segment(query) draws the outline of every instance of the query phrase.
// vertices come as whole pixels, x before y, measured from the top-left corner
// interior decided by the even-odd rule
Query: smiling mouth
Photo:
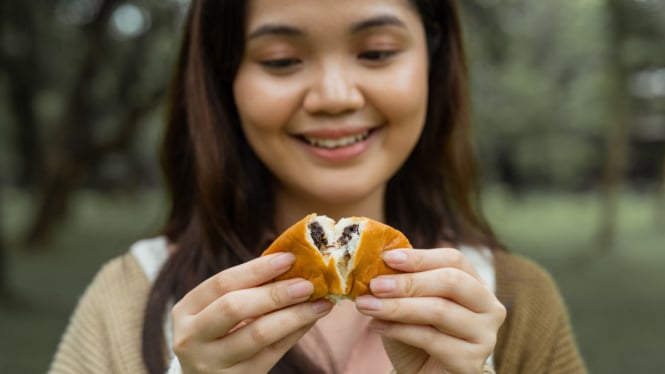
[[[307,136],[302,136],[302,139],[307,143],[312,146],[328,149],[334,149],[338,148],[347,147],[365,140],[369,137],[370,131],[368,130],[364,132],[359,134],[341,137],[332,139],[333,138],[319,138]]]

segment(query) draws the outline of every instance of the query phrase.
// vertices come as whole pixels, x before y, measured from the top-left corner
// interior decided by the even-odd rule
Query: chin
[[[385,190],[385,184],[372,189],[364,188],[354,188],[354,186],[322,186],[320,190],[312,191],[312,195],[316,200],[320,201],[322,206],[330,206],[336,209],[344,207],[348,207],[352,208],[356,206],[361,206],[372,200],[380,197],[379,201],[383,202],[383,194]]]
[[[290,183],[281,183],[281,193],[292,203],[303,204],[315,213],[337,215],[333,212],[340,212],[349,215],[367,215],[361,211],[373,206],[375,211],[378,204],[383,204],[386,185],[389,176],[377,175],[370,175],[366,170],[361,173],[303,173],[308,177],[303,179],[299,176],[290,179]]]

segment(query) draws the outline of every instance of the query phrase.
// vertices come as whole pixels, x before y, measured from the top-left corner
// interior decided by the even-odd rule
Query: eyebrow
[[[259,37],[269,35],[297,36],[303,36],[306,34],[302,30],[291,26],[278,24],[267,24],[260,27],[253,31],[247,36],[247,41]]]
[[[351,25],[349,31],[353,34],[369,29],[379,27],[391,26],[395,26],[405,28],[405,24],[398,18],[394,16],[390,15],[380,15],[382,16],[372,17],[372,18],[360,21]]]
[[[395,26],[405,28],[405,24],[397,17],[390,15],[383,15],[356,22],[349,27],[350,34],[355,34],[373,28],[391,26]],[[251,32],[247,37],[247,41],[259,37],[269,35],[276,35],[301,37],[306,35],[304,31],[298,28],[287,25],[279,24],[267,24],[262,26]]]

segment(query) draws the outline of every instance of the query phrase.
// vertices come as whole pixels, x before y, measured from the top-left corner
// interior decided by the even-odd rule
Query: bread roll
[[[277,278],[279,280],[300,277],[310,280],[316,289],[309,300],[316,300],[324,297],[334,302],[345,298],[354,299],[358,296],[369,292],[369,281],[380,274],[393,274],[398,272],[385,265],[381,255],[383,251],[399,248],[411,248],[409,241],[401,232],[387,225],[365,217],[352,217],[340,219],[337,223],[329,217],[310,214],[292,226],[279,236],[262,255],[266,255],[278,252],[292,252],[296,257],[296,261],[289,271]]]

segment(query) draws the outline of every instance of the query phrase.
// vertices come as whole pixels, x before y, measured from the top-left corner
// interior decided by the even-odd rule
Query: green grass
[[[125,251],[132,242],[140,238],[152,235],[161,225],[164,207],[159,193],[131,196],[99,196],[89,193],[78,194],[70,218],[58,231],[52,244],[47,247],[38,246],[27,248],[18,245],[18,233],[28,219],[29,203],[28,196],[15,191],[4,192],[3,200],[6,204],[1,218],[5,228],[4,233],[8,236],[10,281],[16,300],[0,300],[0,373],[45,373],[64,328],[78,298],[103,262]]]
[[[599,201],[591,195],[531,195],[519,200],[513,200],[494,189],[487,197],[485,203],[486,214],[504,242],[515,252],[530,257],[552,273],[568,303],[573,325],[583,354],[591,373],[654,373],[662,371],[663,363],[662,351],[665,346],[665,324],[661,321],[665,310],[665,277],[661,271],[665,264],[665,228],[654,227],[654,205],[651,197],[628,193],[622,200],[617,247],[610,254],[600,255],[594,239],[599,213]],[[1,221],[8,240],[11,284],[18,298],[12,301],[0,299],[0,373],[41,373],[45,371],[77,299],[98,268],[104,261],[125,251],[134,240],[151,235],[160,226],[165,209],[160,193],[141,194],[133,196],[101,196],[91,193],[83,193],[78,196],[72,210],[71,219],[64,223],[49,247],[23,248],[17,240],[19,229],[25,225],[31,201],[26,194],[15,191],[4,191]]]
[[[509,199],[496,192],[489,195],[485,203],[486,213],[497,232],[512,251],[525,255],[539,263],[552,273],[566,299],[579,345],[591,373],[662,373],[664,361],[662,354],[665,343],[665,325],[662,320],[665,310],[665,227],[658,228],[655,224],[654,198],[648,195],[626,194],[621,201],[616,247],[608,253],[602,255],[595,239],[601,212],[598,198],[591,196],[530,196],[517,201]]]

